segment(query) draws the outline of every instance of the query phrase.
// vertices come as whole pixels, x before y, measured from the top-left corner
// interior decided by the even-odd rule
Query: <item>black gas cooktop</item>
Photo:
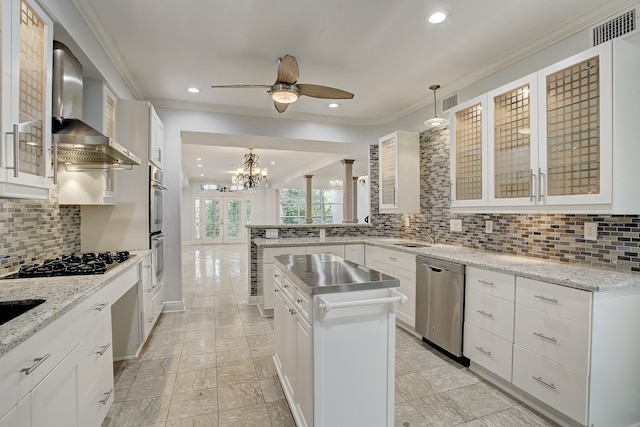
[[[4,279],[47,277],[81,275],[90,275],[103,274],[110,268],[125,261],[132,255],[127,251],[120,251],[116,252],[86,253],[78,255],[72,253],[63,255],[59,258],[51,259],[46,259],[43,263],[39,264],[25,265],[21,266],[18,272],[1,278]]]

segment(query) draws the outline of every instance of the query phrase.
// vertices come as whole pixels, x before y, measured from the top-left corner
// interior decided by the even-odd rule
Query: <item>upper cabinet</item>
[[[487,157],[468,166],[459,152],[468,146],[465,140],[469,134],[458,130],[465,106],[456,107],[452,115],[451,157],[453,190],[452,210],[463,212],[501,212],[578,213],[583,212],[621,214],[637,213],[640,209],[640,199],[629,193],[631,183],[640,181],[640,169],[636,165],[640,150],[634,125],[637,120],[637,103],[640,98],[640,82],[634,74],[640,65],[640,47],[624,40],[614,40],[595,47],[488,93],[486,103],[487,137],[480,145],[486,148]],[[470,180],[481,163],[485,169],[480,176],[487,182],[487,199],[475,197],[474,203],[460,201],[460,186]],[[486,106],[476,100],[475,105]]]
[[[457,106],[451,110],[450,129],[450,142],[451,200],[452,207],[470,207],[486,205],[487,197],[487,178],[486,174],[487,142],[487,126],[486,111],[487,97],[484,95]]]
[[[152,105],[151,108],[150,136],[149,147],[149,161],[162,170],[164,135],[164,126]]]
[[[150,102],[146,101],[130,100],[119,100],[116,109],[116,139],[125,145],[130,146],[135,152],[148,153],[148,159],[143,159],[161,168],[164,148],[163,149],[164,127],[153,106]],[[146,173],[148,176],[148,169]]]
[[[2,95],[1,114],[2,142],[0,146],[0,197],[11,197],[45,199],[49,197],[51,166],[51,79],[53,23],[35,1],[21,0],[3,0],[1,4],[2,10],[2,80],[1,85]]]
[[[420,148],[418,132],[398,131],[379,139],[379,197],[380,201],[379,208],[380,213],[420,213]]]

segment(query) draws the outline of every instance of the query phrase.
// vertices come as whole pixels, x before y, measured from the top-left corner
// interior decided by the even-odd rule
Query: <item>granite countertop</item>
[[[283,268],[291,272],[288,276],[309,295],[315,295],[319,294],[399,287],[399,280],[393,277],[330,254],[310,254],[306,255],[283,255],[275,257],[275,261]]]
[[[538,258],[503,254],[478,250],[450,245],[440,244],[432,245],[427,242],[400,239],[354,236],[319,239],[313,238],[253,239],[253,243],[260,248],[313,245],[350,244],[365,244],[392,249],[420,256],[427,256],[470,266],[502,272],[583,290],[595,292],[619,290],[627,288],[640,288],[640,273],[612,270],[546,260]],[[428,245],[427,247],[413,248],[398,246],[398,243],[415,243]]]
[[[131,256],[128,260],[108,270],[105,274],[97,275],[85,275],[44,278],[29,278],[0,280],[0,301],[7,301],[31,299],[45,299],[45,302],[0,326],[0,357],[72,309],[108,284],[111,280],[141,261],[150,251],[132,251]]]

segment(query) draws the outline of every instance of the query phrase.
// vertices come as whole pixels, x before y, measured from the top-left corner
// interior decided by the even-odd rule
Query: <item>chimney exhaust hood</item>
[[[96,165],[102,165],[106,168],[111,167],[140,165],[141,159],[111,138],[106,136],[82,121],[82,107],[83,87],[82,66],[65,45],[54,40],[53,51],[53,114],[52,129],[54,146],[57,146],[56,155],[58,162],[67,164]]]

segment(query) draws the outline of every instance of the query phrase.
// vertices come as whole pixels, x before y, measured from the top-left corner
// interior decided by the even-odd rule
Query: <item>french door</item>
[[[200,243],[241,243],[245,241],[245,224],[250,223],[251,210],[251,201],[243,197],[210,197],[204,196],[195,198],[193,208],[194,222],[194,240]]]

